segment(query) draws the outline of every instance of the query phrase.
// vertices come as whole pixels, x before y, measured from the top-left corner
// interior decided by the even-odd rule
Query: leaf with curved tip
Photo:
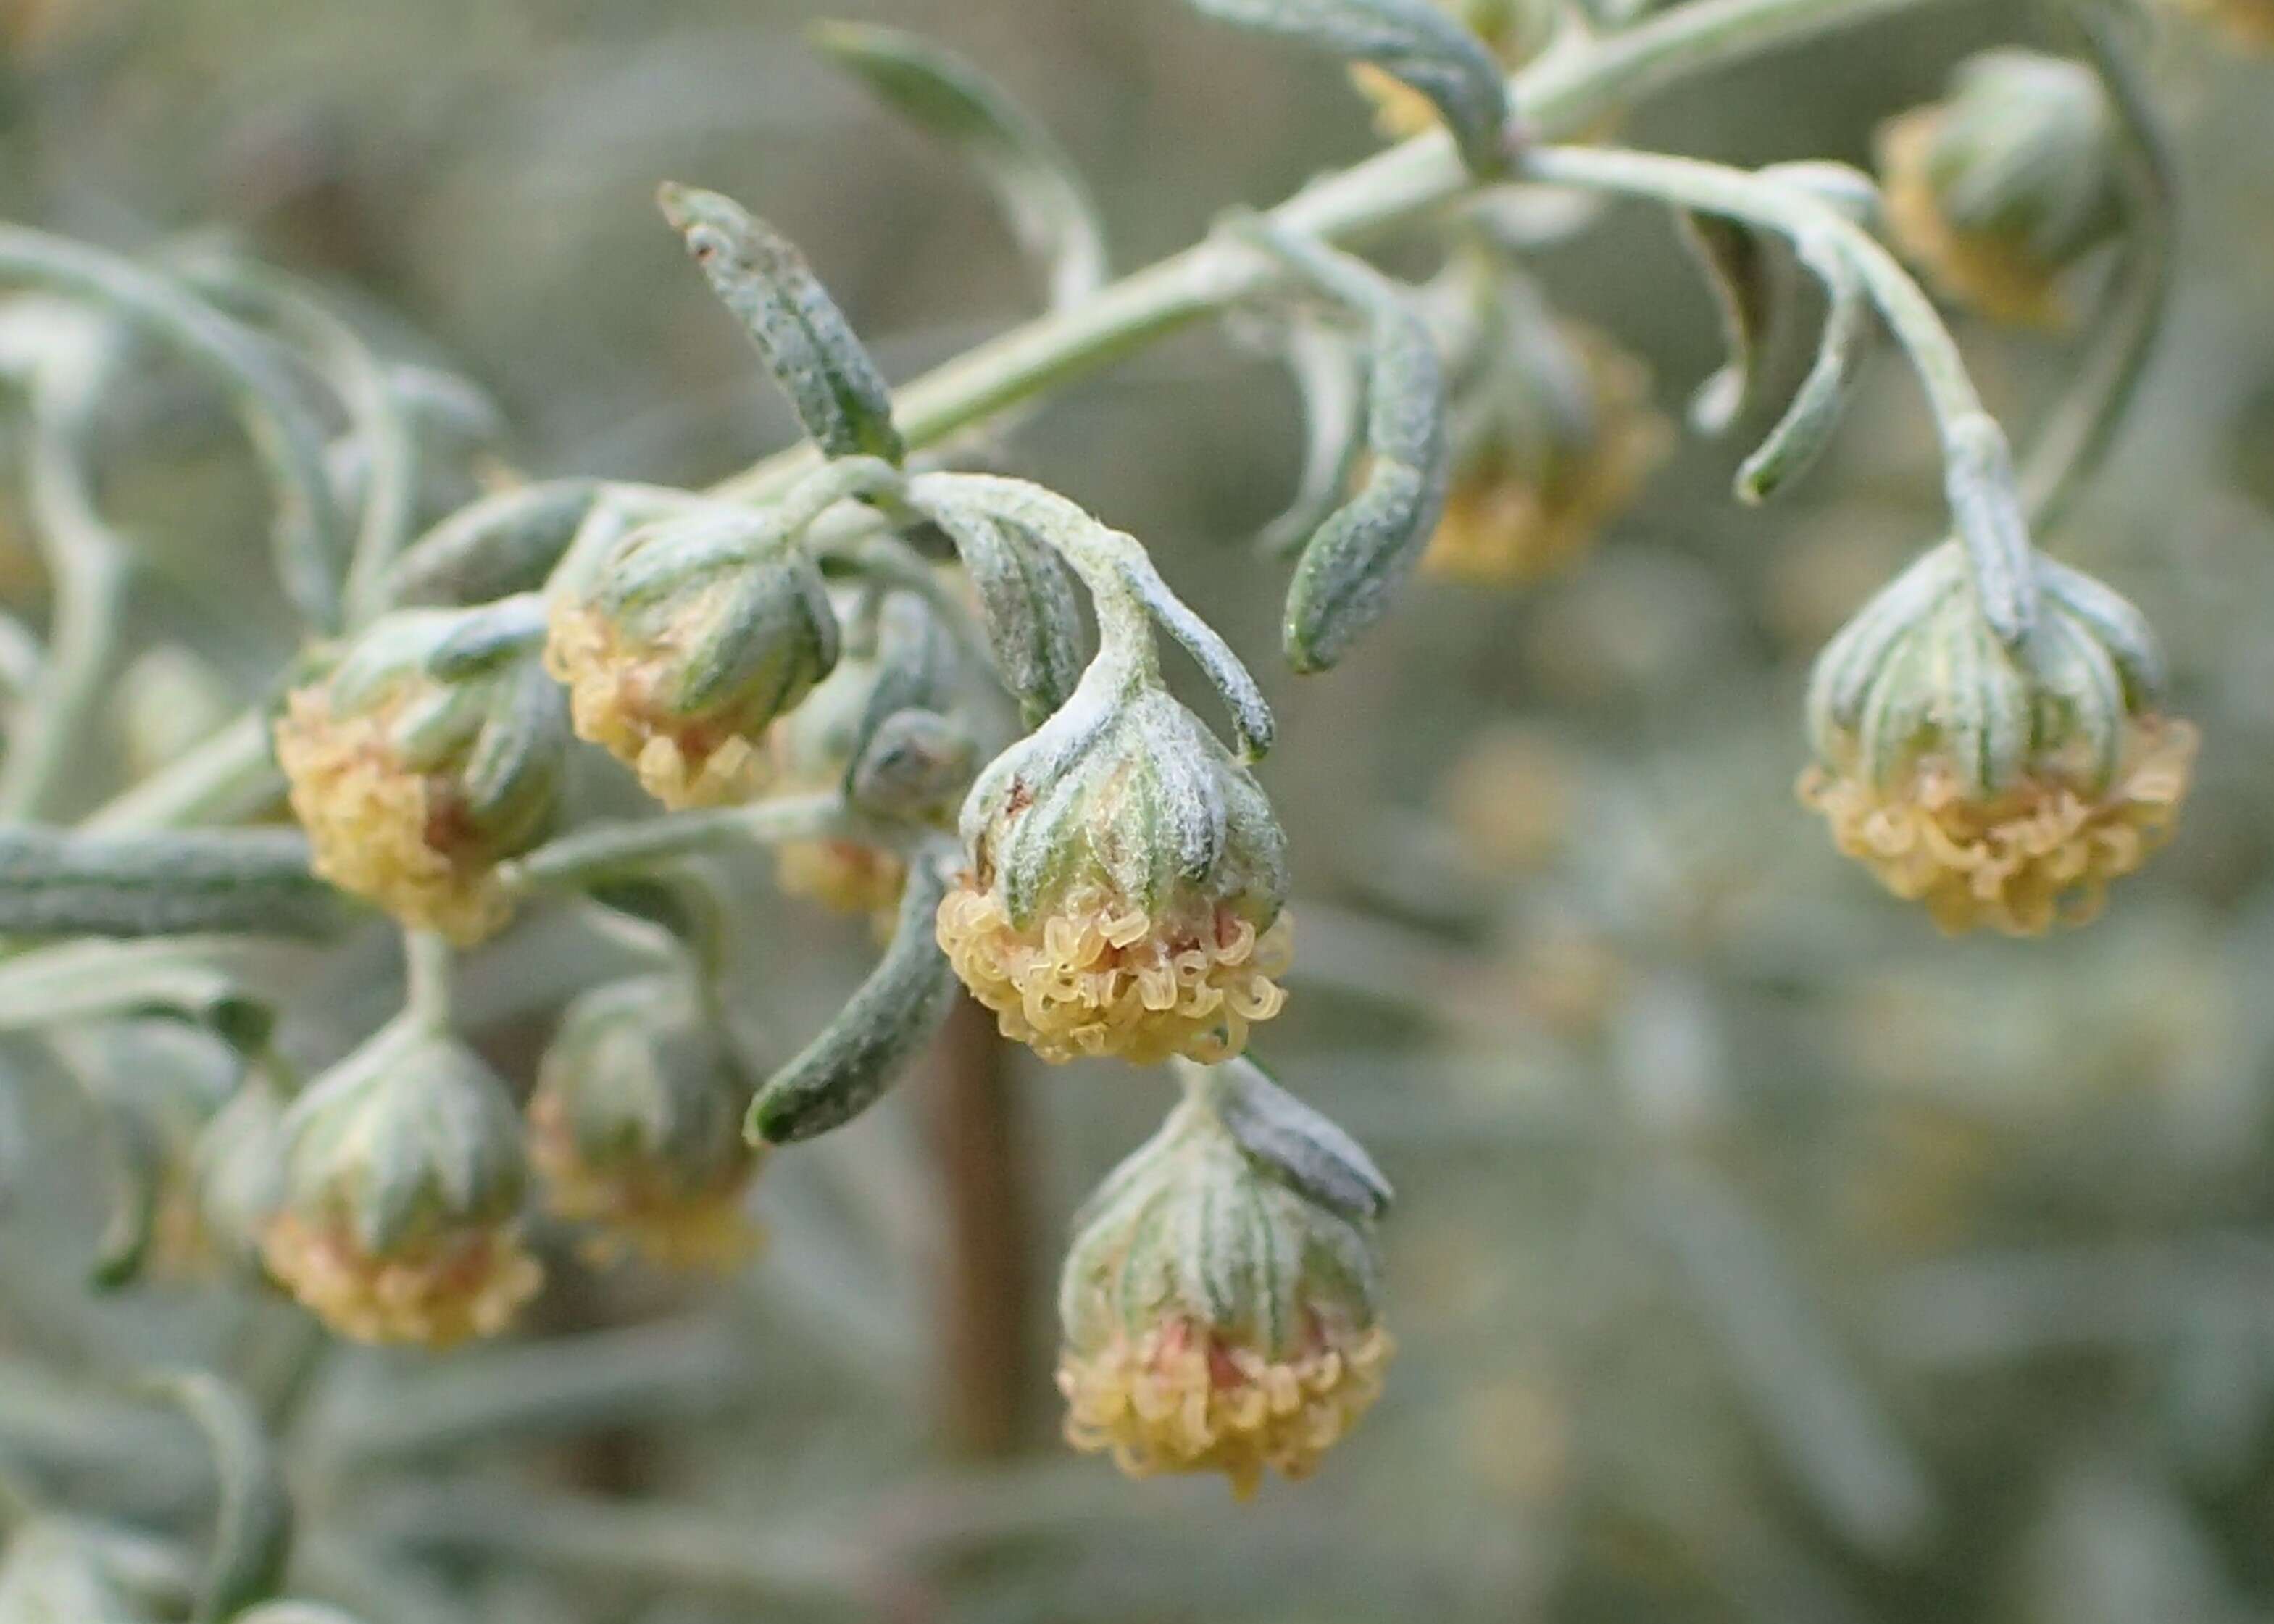
[[[814,1137],[841,1125],[869,1108],[887,1090],[941,1026],[960,986],[935,936],[934,917],[947,889],[943,861],[937,853],[923,853],[912,862],[891,944],[864,984],[824,1031],[760,1088],[746,1119],[745,1134],[753,1143],[783,1144]]]
[[[681,234],[721,301],[740,319],[815,441],[829,456],[872,455],[897,465],[906,455],[903,440],[892,423],[890,390],[850,325],[796,248],[776,230],[719,193],[666,183],[657,194],[664,216]]]
[[[1368,62],[1427,98],[1442,115],[1470,169],[1481,176],[1498,175],[1508,166],[1507,133],[1513,116],[1500,64],[1480,38],[1430,0],[1189,0],[1201,13],[1231,24],[1299,41],[1349,59]]]
[[[916,35],[881,26],[825,21],[808,31],[813,42],[915,125],[952,145],[988,178],[1022,248],[1048,268],[1050,306],[1059,309],[1083,299],[1102,285],[1107,276],[1107,255],[1095,204],[1071,161],[1045,129],[970,64]]]

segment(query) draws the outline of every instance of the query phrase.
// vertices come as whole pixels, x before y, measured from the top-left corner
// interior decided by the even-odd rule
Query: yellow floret
[[[1986,801],[1971,800],[1950,763],[1931,756],[1920,759],[1897,785],[1883,788],[1853,776],[1811,767],[1797,786],[1803,801],[1826,816],[1840,850],[1864,863],[1898,897],[1924,903],[1939,928],[1954,935],[1984,924],[2014,936],[2041,934],[2058,918],[2081,924],[2099,911],[2109,882],[2135,870],[2166,840],[2188,789],[2197,734],[2185,723],[2151,718],[2136,723],[2121,768],[2105,790],[2086,791],[2056,772],[2034,772]]]
[[[1274,1018],[1284,1005],[1285,993],[1275,980],[1291,960],[1291,926],[1284,913],[1263,931],[1230,908],[1202,904],[1156,920],[1098,888],[1076,891],[1025,931],[1015,928],[998,898],[967,879],[942,901],[937,934],[957,974],[976,998],[998,1014],[1001,1032],[1052,1063],[1106,1055],[1148,1065],[1178,1056],[1213,1064],[1241,1052],[1250,1024]]]
[[[288,1210],[272,1220],[262,1241],[267,1270],[306,1307],[337,1334],[363,1342],[418,1343],[438,1348],[502,1331],[542,1284],[542,1267],[524,1251],[510,1225],[453,1230],[383,1257],[367,1252],[344,1227],[317,1227]]]
[[[543,1183],[546,1210],[568,1222],[595,1226],[580,1244],[581,1254],[594,1266],[610,1266],[633,1252],[659,1267],[677,1271],[725,1273],[750,1259],[761,1244],[760,1230],[745,1211],[743,1199],[757,1165],[754,1157],[737,1160],[706,1187],[689,1190],[666,1169],[627,1158],[615,1167],[596,1167],[581,1154],[558,1097],[541,1094],[531,1104],[530,1157]]]
[[[1133,1477],[1207,1470],[1223,1471],[1241,1500],[1252,1496],[1267,1468],[1295,1480],[1307,1476],[1376,1401],[1396,1343],[1381,1326],[1329,1340],[1293,1359],[1275,1361],[1182,1320],[1135,1338],[1118,1337],[1093,1354],[1062,1353],[1057,1381],[1068,1403],[1064,1435],[1074,1447],[1088,1452],[1110,1451],[1121,1470]]]
[[[1946,215],[1931,179],[1930,163],[1940,108],[1918,108],[1889,121],[1879,130],[1877,143],[1887,229],[1904,256],[1951,298],[1995,320],[2037,328],[2058,328],[2068,319],[2059,270],[2039,259],[2019,235],[1964,229]]]
[[[564,603],[553,614],[544,656],[546,671],[569,689],[572,725],[578,736],[601,746],[635,771],[644,789],[670,808],[737,804],[753,796],[765,783],[769,761],[759,742],[709,721],[671,717],[657,701],[655,688],[661,677],[659,660],[623,650],[608,621],[594,609]]]
[[[290,805],[312,842],[313,872],[336,886],[370,899],[407,925],[436,930],[461,945],[479,941],[503,927],[511,905],[496,878],[493,866],[463,827],[448,780],[406,768],[388,738],[401,700],[350,717],[336,716],[320,689],[301,689],[291,694],[274,732],[276,757],[288,780]]]

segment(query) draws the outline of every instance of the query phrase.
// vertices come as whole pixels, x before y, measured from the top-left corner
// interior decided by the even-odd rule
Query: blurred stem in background
[[[1034,1282],[1024,1242],[1029,1232],[1028,1139],[1009,1051],[987,1010],[963,996],[936,1042],[928,1080],[928,1127],[944,1190],[946,1260],[938,1306],[942,1417],[947,1440],[960,1454],[984,1458],[1008,1455],[1024,1441],[1022,1422],[1030,1392],[1028,1335]]]

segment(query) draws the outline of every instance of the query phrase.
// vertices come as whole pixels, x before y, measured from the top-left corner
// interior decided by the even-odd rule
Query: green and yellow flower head
[[[1156,1136],[1115,1170],[1081,1214],[1058,1293],[1063,1342],[1057,1381],[1068,1403],[1065,1435],[1080,1450],[1106,1452],[1131,1476],[1220,1470],[1240,1499],[1252,1495],[1266,1471],[1306,1477],[1375,1402],[1396,1345],[1381,1321],[1373,1222],[1387,1205],[1389,1189],[1354,1142],[1244,1064],[1202,1074]]]

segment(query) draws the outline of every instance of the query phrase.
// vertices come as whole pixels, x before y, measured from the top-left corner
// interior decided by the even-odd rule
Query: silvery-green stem
[[[275,802],[282,790],[282,780],[271,759],[266,716],[251,711],[148,778],[114,798],[85,820],[85,827],[95,829],[154,828],[235,821]]]
[[[2027,631],[2033,613],[2034,568],[2002,432],[1984,408],[1961,351],[1928,297],[1884,246],[1837,209],[1806,190],[1768,177],[1683,156],[1620,149],[1565,147],[1534,148],[1522,156],[1521,170],[1533,179],[1628,195],[1728,218],[1804,244],[1822,243],[1848,261],[1913,365],[1941,433],[1947,488],[1956,527],[1966,545],[1984,618],[2010,643]]]
[[[297,401],[293,386],[254,337],[174,281],[124,258],[30,229],[0,224],[0,281],[24,282],[94,303],[184,357],[222,387],[245,430],[271,483],[276,564],[287,591],[310,626],[320,631],[336,628],[340,609],[339,523],[317,426]]]
[[[1109,284],[1091,299],[1013,328],[915,380],[895,395],[895,419],[911,447],[925,447],[1073,378],[1088,375],[1193,321],[1256,295],[1282,274],[1259,257],[1202,244]],[[1512,94],[1530,132],[1544,139],[1577,133],[1609,111],[1683,79],[1785,45],[1928,3],[1932,0],[1698,0],[1527,70],[1512,81]],[[1474,184],[1443,135],[1422,134],[1299,193],[1272,212],[1279,226],[1338,242],[1359,241],[1421,216],[1457,198]],[[224,816],[275,793],[261,723],[248,718],[105,808],[94,821],[106,826],[193,822]],[[714,486],[713,495],[751,501],[772,500],[813,468],[810,449],[796,448],[767,459]]]
[[[84,751],[115,665],[132,559],[125,544],[96,509],[84,451],[87,402],[58,402],[35,396],[29,444],[27,491],[56,603],[45,663],[0,771],[0,820],[32,820],[47,813],[59,778],[74,756]]]
[[[407,929],[403,933],[405,979],[404,1014],[408,1021],[432,1034],[447,1031],[451,1023],[455,951],[447,939],[430,930]]]
[[[2089,472],[2099,464],[2142,374],[2168,304],[2179,189],[2161,119],[2135,62],[2114,34],[2113,20],[2097,4],[2088,0],[2069,9],[2108,94],[2119,141],[2120,177],[2127,217],[2121,261],[2105,310],[2093,327],[2107,335],[2082,377],[2035,443],[2023,468],[2022,488],[2033,523],[2043,531],[2061,523]]]
[[[1013,328],[907,385],[893,396],[894,421],[912,450],[1064,382],[1094,372],[1192,322],[1253,298],[1283,279],[1282,268],[1251,253],[1204,243],[1111,283],[1089,301]],[[1923,4],[1928,0],[1695,0],[1691,3],[1515,76],[1510,91],[1525,128],[1538,139],[1572,137],[1613,109],[1691,75],[1801,39]],[[1269,213],[1272,222],[1287,232],[1342,243],[1359,241],[1425,215],[1477,184],[1442,131],[1423,134],[1304,190]],[[811,447],[801,447],[768,459],[718,485],[714,493],[741,500],[767,500],[813,465]]]
[[[541,846],[501,868],[501,883],[516,895],[576,890],[648,869],[670,859],[785,840],[833,837],[862,838],[890,846],[896,833],[861,818],[834,793],[774,799],[743,807],[680,813],[626,822],[592,825]]]

